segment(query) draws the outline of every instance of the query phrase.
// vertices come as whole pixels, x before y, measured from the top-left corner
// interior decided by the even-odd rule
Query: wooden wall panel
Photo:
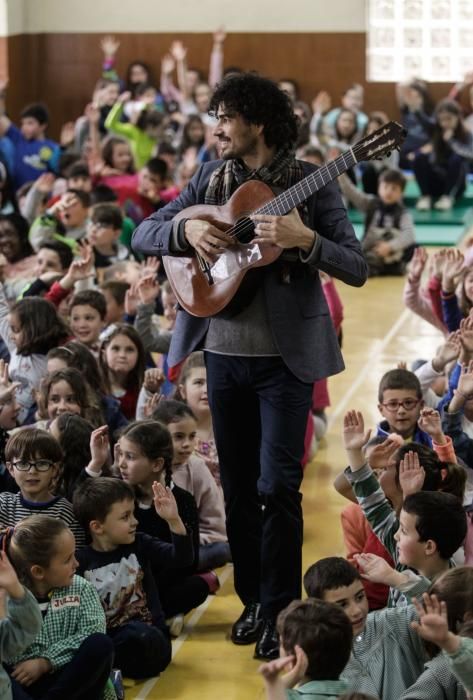
[[[365,33],[299,33],[295,34],[275,33],[256,33],[251,34],[229,34],[225,44],[225,65],[236,65],[248,70],[255,69],[271,78],[294,77],[300,85],[302,98],[309,102],[320,89],[327,89],[332,95],[335,105],[345,87],[353,82],[361,82],[366,87],[365,110],[384,109],[393,119],[398,115],[393,83],[365,83]],[[62,122],[78,117],[89,99],[95,82],[100,75],[101,52],[99,48],[100,34],[40,34],[15,36],[8,38],[8,49],[10,84],[8,95],[8,110],[15,120],[23,104],[40,98],[48,104],[51,112],[50,135],[57,137]],[[124,77],[128,63],[136,58],[151,64],[158,79],[161,59],[176,34],[116,34],[121,43],[117,59],[117,70]],[[183,34],[179,36],[188,47],[188,63],[207,74],[211,43],[211,34]],[[449,86],[444,84],[432,84],[432,94],[436,100],[445,95]]]

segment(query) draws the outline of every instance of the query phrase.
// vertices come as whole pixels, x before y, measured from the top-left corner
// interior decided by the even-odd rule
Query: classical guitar
[[[212,316],[223,310],[235,295],[247,271],[252,268],[268,265],[276,260],[282,253],[282,249],[275,245],[258,244],[254,236],[254,226],[250,217],[254,214],[284,215],[357,163],[382,157],[401,145],[407,132],[398,122],[389,122],[357,143],[334,160],[321,167],[276,197],[268,185],[258,180],[251,180],[244,183],[237,189],[225,205],[220,206],[206,205],[197,205],[189,207],[179,213],[174,220],[183,218],[206,220],[235,239],[235,244],[225,250],[211,266],[198,254],[191,257],[163,256],[163,263],[170,283],[180,305],[192,315],[199,317]]]

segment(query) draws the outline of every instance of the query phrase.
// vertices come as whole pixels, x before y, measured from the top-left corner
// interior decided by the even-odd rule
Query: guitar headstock
[[[384,157],[394,150],[400,148],[407,134],[407,130],[401,125],[394,121],[390,121],[358,142],[353,146],[352,150],[357,162],[365,161]]]

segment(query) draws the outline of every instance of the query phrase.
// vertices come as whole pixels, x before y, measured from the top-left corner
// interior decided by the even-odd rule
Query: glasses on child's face
[[[12,466],[16,469],[20,471],[29,471],[33,468],[39,472],[45,472],[49,470],[55,463],[49,460],[45,460],[25,461],[20,460],[16,462],[12,462]]]
[[[392,400],[382,404],[387,410],[393,412],[397,412],[401,405],[406,411],[412,410],[420,403],[420,399],[407,398],[401,401],[396,400]]]

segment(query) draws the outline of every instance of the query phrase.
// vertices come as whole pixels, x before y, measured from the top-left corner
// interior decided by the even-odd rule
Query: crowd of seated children
[[[148,64],[135,60],[122,78],[115,70],[119,42],[112,37],[102,39],[103,67],[83,114],[62,129],[59,144],[47,137],[48,112],[43,104],[27,105],[16,127],[5,113],[5,84],[0,88],[0,525],[5,528],[0,555],[0,585],[10,597],[1,627],[4,672],[0,681],[17,699],[57,697],[113,698],[112,667],[138,680],[163,673],[171,660],[171,638],[181,632],[185,615],[220,589],[215,569],[230,561],[218,460],[208,402],[204,353],[194,352],[181,367],[168,368],[167,354],[176,318],[177,299],[157,259],[140,260],[130,246],[133,227],[177,196],[202,163],[219,156],[207,109],[213,88],[223,76],[225,31],[215,32],[208,78],[187,64],[188,49],[176,39],[163,59],[159,84]],[[442,343],[412,371],[394,368],[381,378],[378,399],[381,420],[371,440],[359,411],[345,415],[343,438],[349,467],[337,477],[336,487],[349,501],[341,519],[350,560],[333,557],[314,563],[305,575],[306,601],[294,601],[278,618],[282,658],[260,668],[268,698],[350,698],[464,700],[472,692],[473,540],[473,249],[438,251],[431,255],[416,245],[412,220],[402,201],[406,177],[416,178],[421,194],[417,208],[448,210],[462,197],[473,154],[470,117],[465,117],[456,97],[472,83],[470,75],[434,107],[424,82],[416,79],[397,86],[400,115],[364,112],[362,85],[348,85],[337,105],[325,88],[308,104],[302,101],[295,80],[280,79],[301,121],[296,154],[322,165],[392,118],[399,118],[409,131],[400,153],[383,163],[357,167],[338,179],[346,198],[366,214],[363,246],[372,275],[403,274],[411,257],[404,289],[406,305],[444,334]],[[312,434],[319,440],[325,434],[329,401],[326,382],[317,382],[307,426],[307,461]],[[332,279],[322,275],[323,289],[341,343],[343,307]],[[12,630],[29,616],[30,622],[12,645]]]

